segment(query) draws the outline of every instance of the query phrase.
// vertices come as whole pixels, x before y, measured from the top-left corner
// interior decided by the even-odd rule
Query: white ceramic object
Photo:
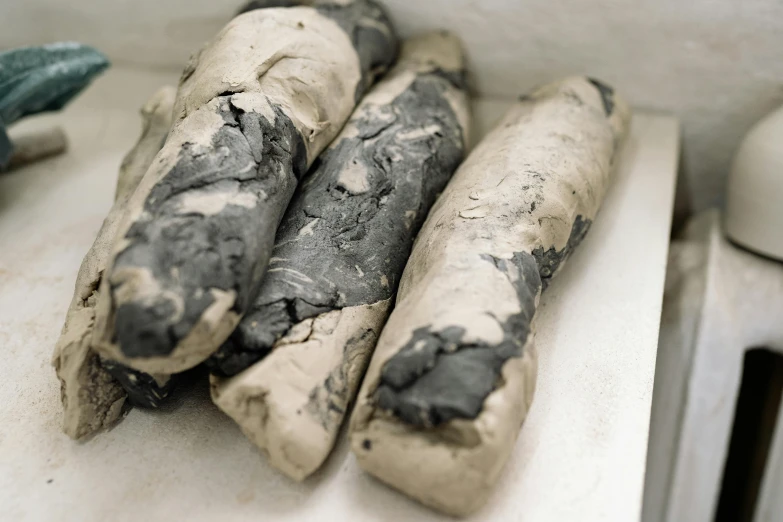
[[[693,217],[683,239],[671,244],[660,332],[645,484],[643,522],[698,522],[715,520],[742,377],[744,356],[748,350],[761,347],[783,354],[783,329],[780,325],[780,312],[783,308],[783,264],[747,252],[726,241],[717,210],[711,210]],[[783,509],[780,492],[783,485],[783,409],[779,416],[753,518],[754,522],[781,522]]]
[[[730,239],[742,246],[764,255],[783,260],[783,105],[756,124],[746,136],[736,154],[727,187],[725,221],[725,230]]]

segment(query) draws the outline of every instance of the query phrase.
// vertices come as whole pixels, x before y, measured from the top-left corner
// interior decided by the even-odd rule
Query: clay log
[[[174,87],[164,87],[154,94],[142,109],[143,130],[138,142],[123,160],[120,170],[114,204],[104,222],[94,243],[84,258],[77,277],[74,294],[61,335],[55,347],[53,363],[60,381],[64,416],[63,430],[71,437],[78,438],[88,436],[110,425],[120,417],[127,395],[122,386],[105,368],[91,343],[94,325],[99,285],[110,255],[112,243],[128,200],[162,146],[171,125],[175,91]],[[155,397],[165,394],[168,378],[146,376],[114,364],[110,366],[114,373],[130,383],[135,378],[142,382],[151,377],[155,383],[130,387],[135,401],[147,405]]]
[[[440,32],[406,42],[399,64],[361,103],[341,134],[321,157],[296,194],[279,229],[270,267],[255,303],[226,344],[207,362],[216,374],[233,378],[212,377],[213,401],[240,425],[248,437],[269,454],[271,463],[295,479],[301,480],[319,468],[331,450],[346,412],[353,399],[383,325],[415,237],[432,204],[462,160],[470,117],[464,82],[464,63],[458,40]]]
[[[214,353],[233,331],[257,293],[271,254],[275,232],[298,182],[320,152],[335,138],[368,85],[396,58],[396,40],[384,12],[370,0],[316,2],[311,6],[255,9],[236,16],[192,61],[183,73],[175,107],[175,123],[167,141],[130,202],[102,285],[95,341],[105,357],[150,374],[172,374],[196,366]]]
[[[629,121],[629,109],[610,87],[591,79],[571,78],[542,88],[521,99],[498,126],[466,160],[438,200],[422,228],[401,280],[396,306],[380,338],[361,389],[350,425],[352,448],[361,466],[383,481],[434,508],[453,515],[466,515],[485,503],[508,458],[532,400],[536,374],[536,356],[533,344],[535,315],[540,293],[585,235],[600,206],[610,182],[613,161]]]
[[[13,152],[7,166],[7,170],[11,170],[19,168],[43,159],[59,155],[65,152],[67,148],[67,138],[62,128],[58,126],[43,131],[27,134],[17,137],[13,141]]]

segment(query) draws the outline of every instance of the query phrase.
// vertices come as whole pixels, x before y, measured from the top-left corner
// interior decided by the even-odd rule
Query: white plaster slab
[[[180,394],[163,412],[132,411],[118,427],[83,444],[75,443],[60,433],[59,389],[48,359],[64,318],[78,266],[110,206],[119,162],[136,137],[139,129],[138,107],[161,84],[176,81],[176,75],[113,69],[62,115],[47,120],[61,122],[72,140],[70,154],[0,177],[0,351],[4,358],[0,368],[0,520],[66,521],[249,520],[299,521],[408,521],[447,520],[390,490],[361,472],[343,440],[323,470],[303,484],[295,484],[271,469],[232,423],[209,402],[206,385]],[[589,235],[543,298],[538,333],[540,372],[536,399],[504,476],[490,504],[470,519],[478,521],[632,521],[640,518],[652,388],[678,148],[678,124],[672,117],[639,113],[625,149],[617,179]],[[476,129],[485,130],[504,112],[507,102],[478,101]],[[25,124],[29,128],[47,124],[41,120]]]
[[[715,519],[740,389],[745,354],[749,349],[764,348],[783,353],[783,329],[779,318],[783,307],[783,264],[751,253],[735,246],[726,239],[718,210],[711,210],[695,216],[689,224],[684,239],[672,244],[658,362],[658,383],[655,388],[644,512],[644,522],[706,521]],[[778,522],[783,519],[783,503],[780,494],[783,479],[783,416],[778,418],[775,437],[768,457],[754,519],[758,522]]]

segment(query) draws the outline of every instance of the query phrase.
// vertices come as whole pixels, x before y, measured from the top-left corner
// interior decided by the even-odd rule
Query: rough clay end
[[[271,354],[243,372],[231,378],[210,377],[213,402],[239,425],[246,436],[269,456],[270,464],[295,480],[301,481],[317,470],[330,453],[351,400],[357,389],[388,312],[390,299],[378,303],[335,310],[301,322],[276,343]]]

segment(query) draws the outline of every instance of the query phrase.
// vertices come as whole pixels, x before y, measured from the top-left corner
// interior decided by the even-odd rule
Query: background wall
[[[683,193],[697,210],[721,202],[726,173],[739,139],[756,120],[783,102],[783,0],[383,0],[404,36],[430,28],[448,28],[460,34],[467,46],[477,92],[486,97],[513,97],[538,84],[566,74],[587,73],[612,83],[637,106],[677,113],[684,123]],[[190,53],[216,32],[242,1],[235,0],[0,0],[0,48],[72,38],[102,48],[117,64],[181,68]]]

